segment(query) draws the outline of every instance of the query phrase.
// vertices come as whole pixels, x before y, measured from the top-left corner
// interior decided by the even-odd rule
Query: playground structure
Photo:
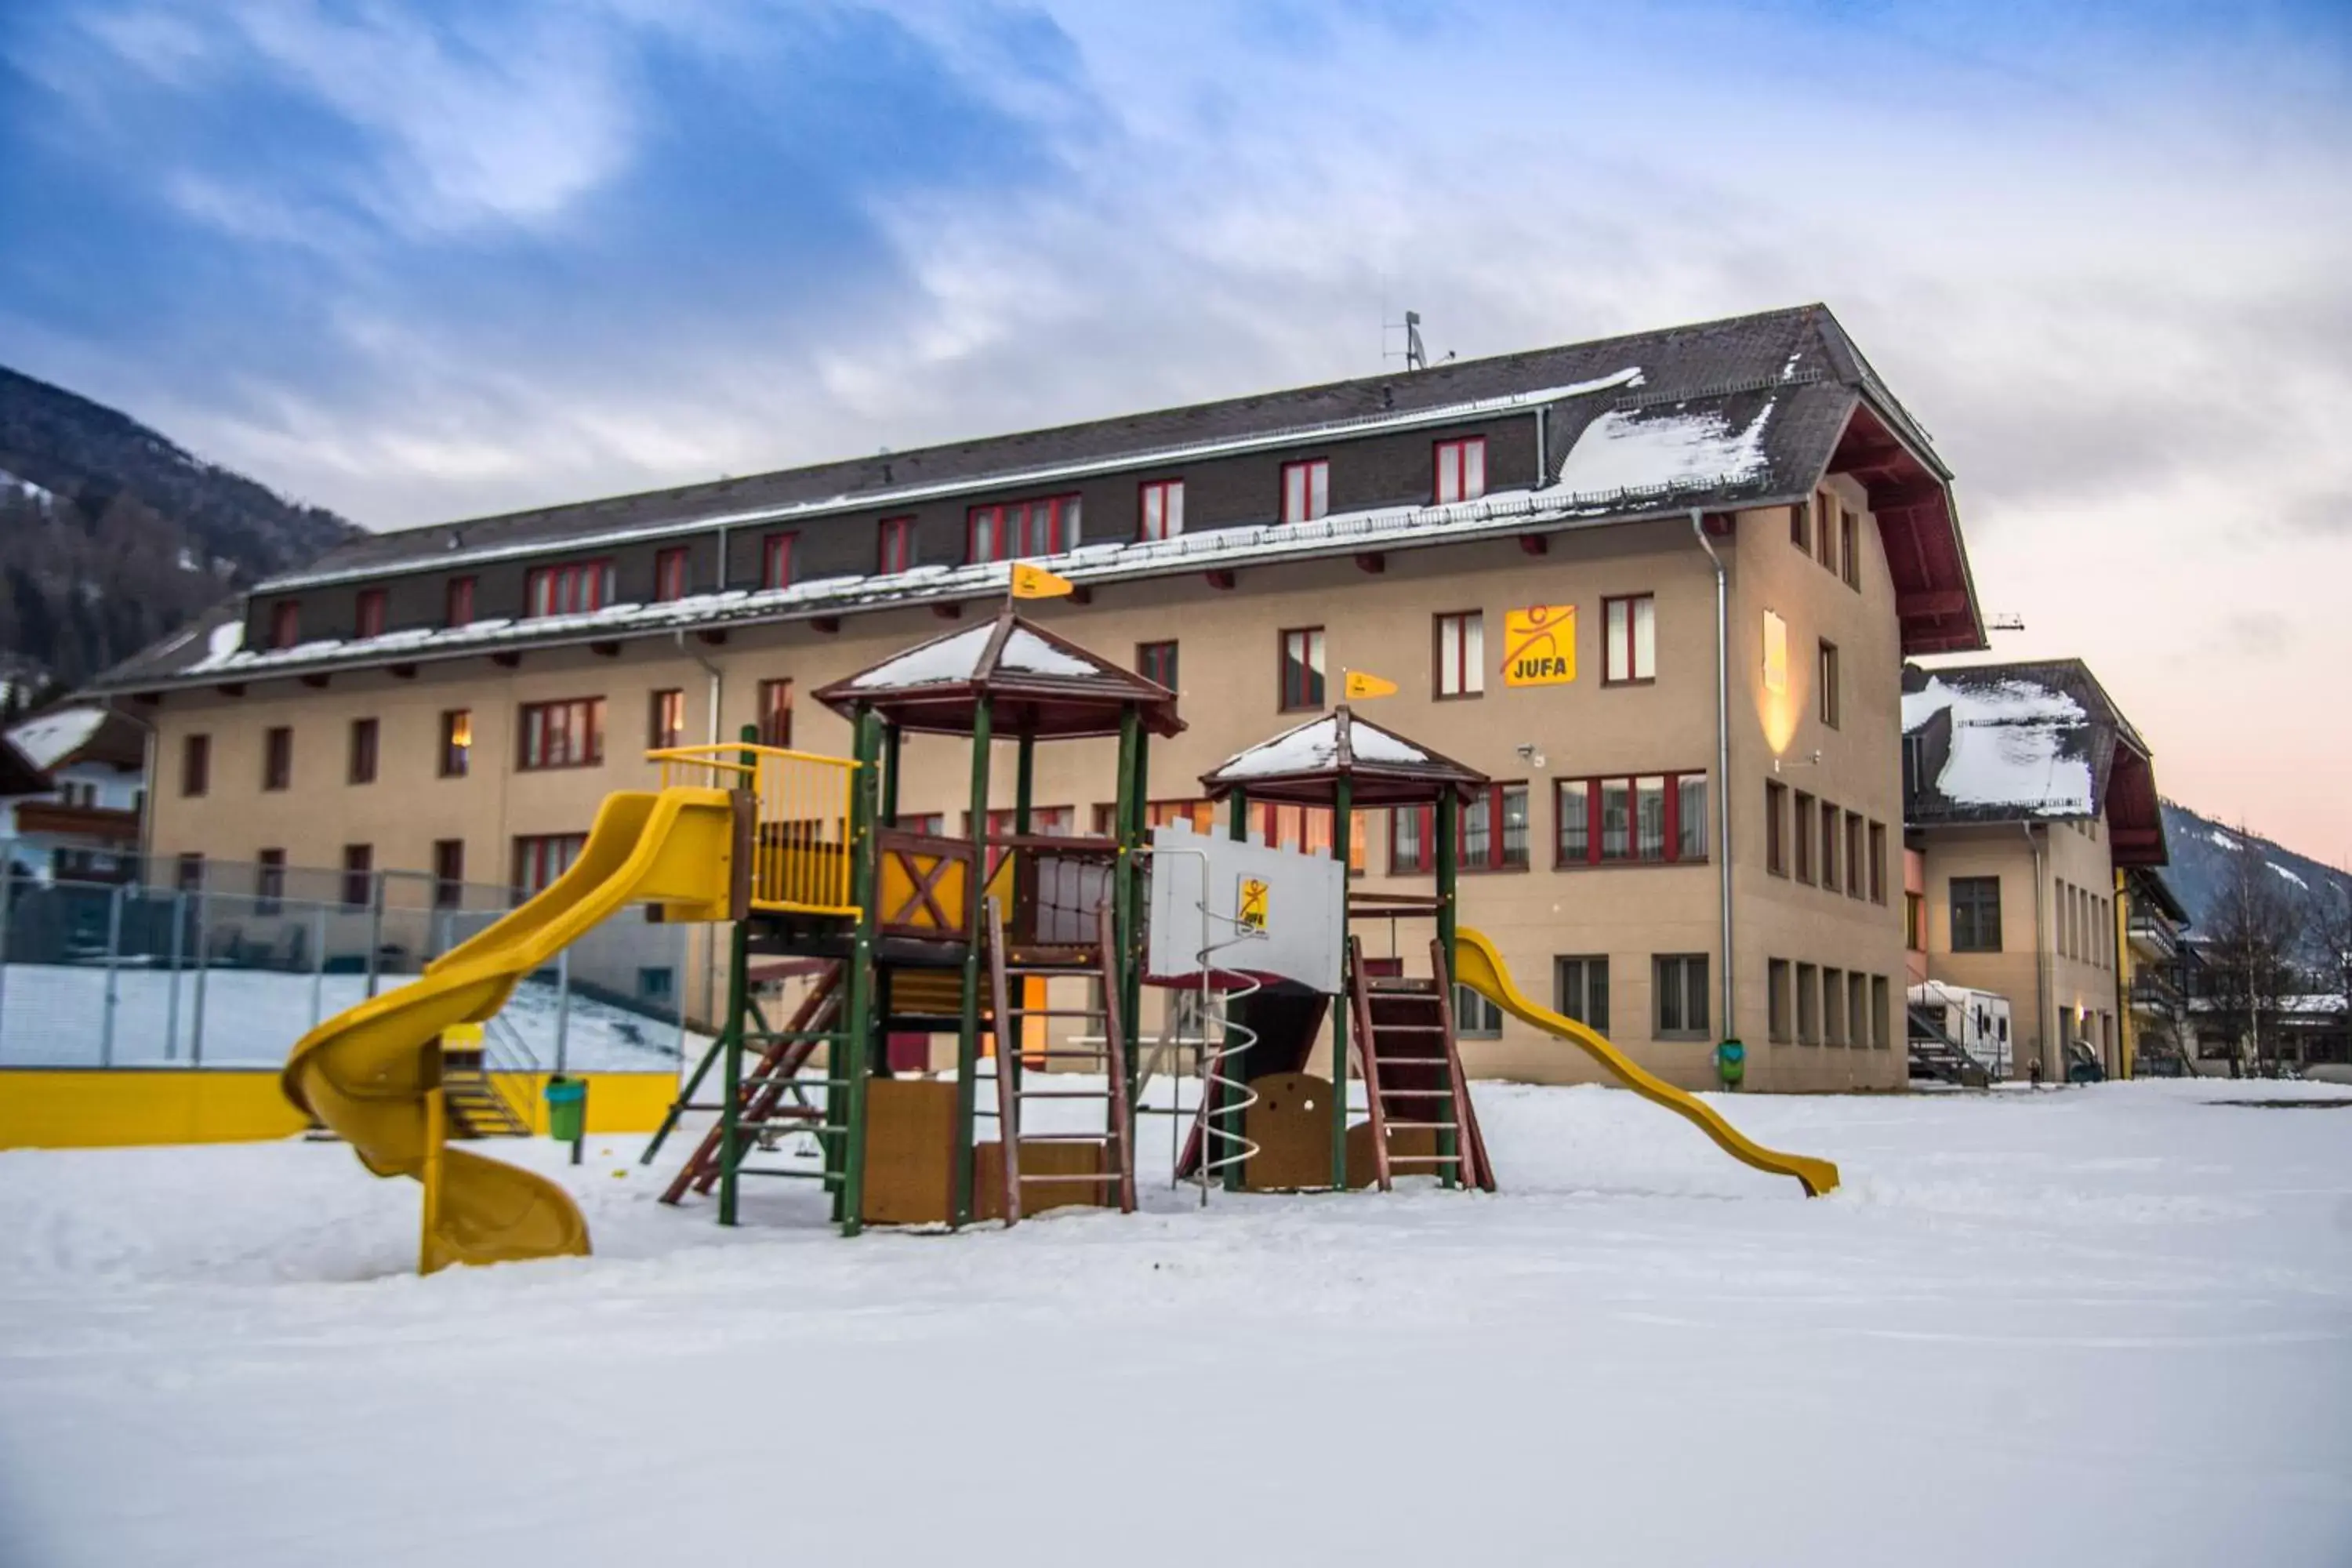
[[[1147,1064],[1139,1025],[1144,986],[1200,988],[1191,1032],[1164,1029],[1150,1063],[1202,1086],[1195,1105],[1156,1108],[1191,1121],[1177,1173],[1208,1190],[1389,1189],[1402,1174],[1491,1191],[1496,1184],[1460,1058],[1452,1010],[1455,983],[1585,1050],[1634,1090],[1689,1118],[1733,1156],[1822,1194],[1837,1184],[1835,1166],[1755,1146],[1704,1103],[1643,1072],[1603,1038],[1521,995],[1490,942],[1455,924],[1454,849],[1461,801],[1486,778],[1339,708],[1234,757],[1202,781],[1229,814],[1223,839],[1146,822],[1149,742],[1182,731],[1175,694],[1020,617],[1010,602],[993,621],[933,638],[814,694],[852,724],[852,755],[836,758],[742,742],[655,751],[662,787],[608,796],[576,861],[555,883],[402,986],[326,1021],[298,1043],[282,1075],[288,1098],[346,1140],[373,1173],[417,1177],[425,1190],[420,1268],[587,1252],[586,1224],[560,1186],[523,1169],[456,1149],[442,1057],[498,1012],[517,983],[618,909],[651,901],[670,921],[727,922],[727,994],[717,1037],[642,1157],[649,1164],[688,1112],[716,1115],[663,1195],[715,1193],[719,1223],[737,1224],[744,1179],[819,1181],[837,1226],[1005,1224],[1066,1204],[1136,1208],[1136,1142]],[[1031,784],[1039,742],[1116,736],[1116,799],[1107,836],[1033,835]],[[1428,896],[1349,894],[1344,884],[1353,810],[1424,804],[1436,814],[1435,890]],[[908,732],[971,741],[970,832],[961,837],[899,826],[900,746]],[[1335,828],[1328,860],[1249,841],[1252,801],[1328,808]],[[1366,955],[1349,921],[1430,921],[1427,973]],[[946,1077],[890,1071],[891,1040],[953,1036],[955,1066]],[[1000,742],[1018,749],[1010,833],[992,829],[990,761]],[[754,975],[782,972],[811,981],[792,1015],[772,1021],[757,998]],[[814,1142],[816,1161],[774,1164],[764,1156],[793,1139]],[[1329,1077],[1308,1070],[1328,1021]],[[1349,1077],[1361,1080],[1364,1121],[1350,1125]]]

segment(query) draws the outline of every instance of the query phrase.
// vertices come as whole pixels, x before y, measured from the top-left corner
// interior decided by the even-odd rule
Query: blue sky
[[[2352,668],[2352,620],[2336,610],[2352,523],[2352,25],[2329,6],[1346,3],[763,5],[636,0],[553,6],[18,3],[0,49],[0,361],[124,408],[208,457],[376,527],[469,515],[1378,370],[1383,316],[1418,308],[1433,349],[1471,355],[1818,299],[1835,308],[1952,461],[1985,603],[2027,616],[2000,654],[2084,654],[2156,742],[2167,789],[2332,858],[2352,855],[2352,816],[2336,796],[2349,743],[2274,687],[2280,668]]]

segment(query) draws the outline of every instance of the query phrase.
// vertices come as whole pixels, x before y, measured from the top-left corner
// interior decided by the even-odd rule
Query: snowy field
[[[2330,1086],[2195,1081],[1991,1095],[1738,1100],[1735,1119],[1767,1143],[1837,1159],[1847,1185],[1823,1201],[1722,1159],[1686,1125],[1620,1092],[1480,1086],[1503,1193],[1188,1199],[1158,1188],[1144,1215],[1061,1215],[1004,1232],[837,1239],[814,1226],[816,1194],[798,1183],[758,1187],[740,1231],[660,1207],[631,1140],[600,1140],[574,1172],[547,1144],[500,1146],[569,1182],[592,1216],[597,1258],[413,1279],[416,1188],[370,1179],[334,1144],[0,1153],[0,1563],[15,1565],[646,1564],[754,1559],[813,1563],[1592,1564],[2345,1564],[2352,1562],[2352,1107]]]
[[[202,1039],[196,1039],[197,973],[163,969],[119,968],[112,976],[114,1022],[110,1040],[106,1026],[109,977],[100,966],[12,963],[5,967],[0,1022],[0,1066],[35,1067],[187,1066],[199,1047],[203,1066],[277,1068],[313,1024],[364,999],[366,978],[358,973],[307,974],[253,969],[213,969],[204,973]],[[519,984],[500,1016],[538,1067],[555,1066],[559,1016],[562,1024],[564,1064],[575,1071],[665,1070],[680,1061],[678,1026],[573,993],[566,1015],[557,985],[533,979]],[[709,1037],[689,1032],[685,1037],[687,1052],[698,1057]],[[378,992],[389,992],[415,976],[384,975]]]

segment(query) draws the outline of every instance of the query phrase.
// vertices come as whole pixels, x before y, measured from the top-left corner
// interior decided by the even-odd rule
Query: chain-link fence
[[[164,860],[124,863],[120,879],[83,880],[0,869],[0,1065],[25,1067],[273,1067],[309,1028],[343,1008],[401,984],[512,907],[510,890],[405,873]],[[650,923],[632,912],[604,922],[519,985],[502,1014],[508,1045],[547,1071],[674,1070],[682,1055],[704,1043],[685,1014],[689,966],[696,957],[688,926]],[[0,843],[0,868],[14,863]]]

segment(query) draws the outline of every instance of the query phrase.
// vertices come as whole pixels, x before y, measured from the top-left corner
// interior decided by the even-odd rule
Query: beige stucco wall
[[[2062,1077],[2056,1021],[2070,1007],[2090,1016],[2094,1026],[2082,1033],[2101,1048],[2110,1073],[2123,1067],[2114,946],[2086,945],[2080,959],[2060,952],[2058,890],[2061,881],[2112,902],[2114,877],[2106,824],[2101,819],[2078,824],[2057,822],[1936,827],[1918,836],[1926,865],[1929,973],[1935,979],[2003,994],[2011,1004],[2015,1071],[2023,1077],[2038,1056],[2046,1079]],[[1987,876],[2000,879],[2002,948],[1999,952],[1954,952],[1951,947],[1951,879]]]
[[[1717,865],[1554,868],[1552,779],[1715,769],[1714,576],[1684,521],[1551,535],[1548,553],[1532,557],[1509,540],[1390,554],[1377,574],[1346,560],[1243,569],[1237,588],[1219,591],[1197,576],[1096,587],[1091,605],[1037,602],[1027,612],[1104,656],[1125,662],[1140,641],[1178,641],[1186,734],[1152,747],[1152,797],[1195,797],[1202,771],[1307,716],[1277,712],[1278,633],[1286,627],[1325,626],[1330,693],[1349,667],[1398,680],[1402,693],[1366,707],[1367,716],[1530,792],[1529,869],[1465,876],[1462,919],[1494,936],[1526,991],[1550,998],[1554,954],[1611,957],[1613,1037],[1654,1070],[1690,1087],[1713,1085],[1711,1046],[1651,1039],[1653,954],[1708,953],[1711,1015],[1718,1011]],[[323,690],[289,680],[255,682],[241,695],[175,692],[150,712],[160,736],[152,847],[239,861],[277,847],[296,865],[335,866],[346,843],[372,843],[378,868],[427,868],[434,839],[464,838],[469,879],[505,880],[516,835],[585,831],[604,794],[655,782],[641,756],[652,690],[682,688],[690,741],[709,732],[706,659],[723,678],[719,734],[753,720],[758,681],[787,676],[796,683],[795,745],[824,752],[847,750],[847,723],[807,700],[807,692],[947,628],[928,609],[860,614],[831,636],[800,626],[732,631],[724,644],[638,642],[606,658],[585,649],[528,651],[511,670],[481,658],[423,668],[405,681],[377,672],[337,676]],[[1720,548],[1730,572],[1738,1009],[1732,1026],[1749,1045],[1749,1087],[1764,1089],[1900,1086],[1906,1075],[1900,1044],[1885,1050],[1769,1045],[1764,1019],[1767,957],[1800,958],[1901,983],[1899,652],[1893,598],[1875,529],[1865,526],[1859,594],[1790,544],[1784,510],[1746,514]],[[1788,780],[1886,826],[1888,901],[1874,905],[1764,874],[1761,784],[1777,754],[1789,763],[1817,749],[1822,762],[1789,772]],[[527,774],[513,771],[517,705],[590,694],[608,702],[603,766]],[[1537,604],[1576,605],[1578,679],[1566,687],[1507,689],[1499,678],[1505,610]],[[1657,678],[1652,685],[1601,686],[1601,598],[1645,592],[1657,595]],[[1081,832],[1111,793],[1112,742],[1041,747],[1034,800],[1075,808]],[[960,832],[969,772],[965,743],[917,736],[907,743],[902,812],[939,811]],[[1433,615],[1475,609],[1485,613],[1487,692],[1476,700],[1433,700]],[[1513,1023],[1497,1040],[1465,1043],[1473,1072],[1555,1081],[1592,1077],[1585,1058]],[[1790,622],[1792,726],[1761,689],[1761,613],[1769,605]],[[1840,643],[1845,673],[1843,727],[1828,732],[1812,717],[1812,643],[1822,635]],[[470,707],[477,742],[468,778],[436,777],[438,714]],[[297,727],[295,787],[281,795],[260,791],[262,731],[278,722]],[[362,715],[382,722],[382,763],[374,784],[343,783],[346,725]],[[194,731],[214,737],[210,794],[190,800],[178,790],[179,738]],[[995,759],[996,804],[1012,804],[1013,758],[1008,744]],[[1377,818],[1367,887],[1385,885],[1386,826]],[[1428,927],[1403,926],[1402,944],[1414,971],[1424,966]],[[1364,926],[1369,950],[1386,951],[1387,927]]]

